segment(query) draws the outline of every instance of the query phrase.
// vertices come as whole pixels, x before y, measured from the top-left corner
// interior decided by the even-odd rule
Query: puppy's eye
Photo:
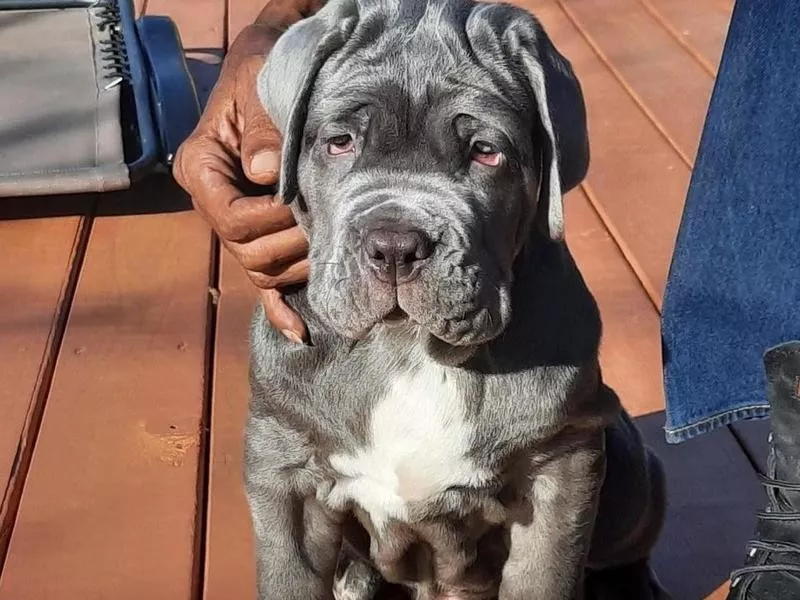
[[[470,156],[471,160],[485,166],[496,167],[500,165],[502,161],[503,155],[496,146],[484,141],[477,141],[474,142],[470,151]]]
[[[354,151],[354,141],[351,135],[346,134],[333,137],[327,140],[327,151],[330,156],[339,156],[350,153]]]

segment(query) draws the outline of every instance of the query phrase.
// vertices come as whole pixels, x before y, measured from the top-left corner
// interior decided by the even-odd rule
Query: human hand
[[[218,80],[196,129],[183,144],[176,155],[173,172],[178,183],[189,193],[196,208],[211,226],[227,249],[243,267],[250,279],[259,288],[268,321],[291,340],[299,343],[307,338],[307,329],[301,318],[285,303],[280,289],[305,282],[308,278],[307,241],[303,232],[296,224],[290,209],[275,195],[264,193],[264,186],[276,186],[280,169],[281,136],[269,118],[258,98],[256,87],[257,77],[268,53],[284,28],[317,9],[318,2],[291,0],[272,0],[263,11],[258,22],[242,31],[228,52]]]

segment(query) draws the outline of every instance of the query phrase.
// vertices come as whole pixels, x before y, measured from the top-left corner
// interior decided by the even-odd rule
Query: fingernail
[[[303,343],[300,337],[295,333],[289,330],[283,330],[281,332],[285,337],[294,343],[299,344]]]
[[[280,153],[273,151],[262,151],[254,156],[250,164],[251,172],[255,174],[260,174],[264,175],[270,173],[278,173],[280,169]]]

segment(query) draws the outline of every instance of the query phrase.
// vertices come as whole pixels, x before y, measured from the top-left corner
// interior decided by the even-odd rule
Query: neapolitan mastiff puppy
[[[251,401],[246,444],[246,485],[256,533],[259,595],[262,600],[368,600],[389,593],[390,581],[419,599],[561,600],[581,597],[640,600],[663,597],[647,560],[661,528],[665,504],[663,474],[614,394],[603,382],[597,360],[601,328],[597,307],[563,241],[562,195],[585,176],[589,157],[583,97],[568,62],[557,52],[533,15],[512,6],[456,0],[333,0],[316,15],[293,26],[279,39],[259,80],[260,97],[285,138],[280,191],[309,237],[311,273],[307,287],[287,297],[309,325],[311,345],[295,345],[271,329],[258,309],[252,326]]]

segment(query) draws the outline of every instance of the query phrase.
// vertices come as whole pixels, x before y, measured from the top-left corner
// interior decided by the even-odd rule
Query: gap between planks
[[[210,251],[209,278],[204,366],[204,382],[199,454],[198,458],[196,491],[197,501],[194,547],[193,598],[203,598],[205,588],[208,520],[209,510],[213,428],[213,393],[215,377],[217,335],[220,277],[220,243],[215,234],[211,233]]]
[[[677,142],[670,134],[660,120],[646,104],[642,97],[633,89],[616,66],[612,62],[577,17],[573,10],[567,6],[564,0],[555,0],[562,11],[605,67],[618,82],[664,139],[690,170],[693,168],[693,162],[689,157],[680,147]]]
[[[652,4],[651,0],[637,0],[645,9],[669,34],[702,68],[712,79],[716,79],[717,70],[701,53],[694,45],[688,42],[668,19]]]
[[[218,237],[210,231],[210,254],[208,278],[208,294],[204,359],[204,382],[200,426],[200,442],[197,466],[196,503],[192,582],[192,598],[202,599],[205,595],[208,547],[208,524],[210,505],[212,452],[214,431],[212,426],[214,409],[213,394],[216,371],[216,356],[218,316],[220,293],[220,257],[221,247]],[[210,47],[219,46],[220,58],[212,78],[207,72],[203,81],[193,73],[201,104],[204,106],[219,73],[219,68],[229,46],[229,1],[221,0],[220,4],[222,8],[222,24],[221,39],[212,39],[216,35],[205,32],[190,39],[192,47],[197,42],[203,42]],[[150,5],[150,0],[143,0],[143,15],[155,7],[158,14],[164,14],[173,18],[181,34],[189,28],[189,13],[174,5],[168,5],[156,0]],[[184,50],[191,54],[191,49],[184,44]]]
[[[208,277],[208,295],[204,360],[204,384],[202,397],[201,432],[197,467],[196,500],[192,585],[192,597],[199,599],[206,597],[209,545],[208,540],[214,439],[214,393],[216,374],[220,293],[221,245],[217,236],[210,230],[210,257]],[[201,74],[193,73],[201,104],[204,106],[216,82],[222,62],[229,46],[230,10],[229,0],[212,0],[212,10],[206,20],[215,20],[216,13],[221,9],[221,31],[204,28],[194,17],[195,13],[186,9],[187,3],[179,5],[158,0],[144,0],[145,11],[167,15],[173,19],[186,42],[184,48],[187,54],[193,55],[195,45],[204,49],[198,58],[211,54],[217,49],[220,53],[215,69]]]
[[[93,200],[80,218],[68,262],[69,266],[57,304],[57,311],[52,323],[43,354],[25,421],[19,436],[17,449],[12,470],[7,481],[0,509],[0,576],[2,576],[23,493],[39,434],[46,405],[63,342],[70,310],[73,302],[90,237],[96,204]]]
[[[584,181],[579,185],[593,211],[609,234],[613,242],[622,256],[628,268],[633,274],[646,295],[657,314],[661,315],[662,303],[661,294],[654,288],[640,264],[635,258],[634,254],[630,247],[624,242],[624,238],[616,227],[608,214],[604,209],[588,182]]]

